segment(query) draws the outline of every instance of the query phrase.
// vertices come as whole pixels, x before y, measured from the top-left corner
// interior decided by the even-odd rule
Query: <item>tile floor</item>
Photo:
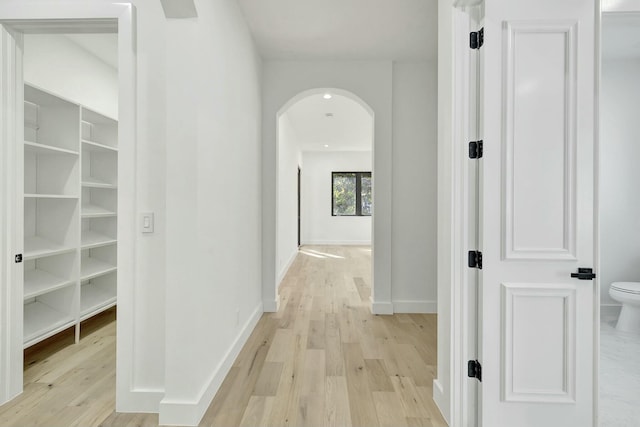
[[[600,427],[640,427],[640,334],[632,334],[615,331],[615,321],[602,321],[601,326],[600,388]]]

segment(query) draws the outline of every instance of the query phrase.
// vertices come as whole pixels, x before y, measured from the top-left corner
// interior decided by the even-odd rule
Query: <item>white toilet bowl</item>
[[[622,309],[615,329],[620,331],[636,333],[640,334],[640,282],[613,282],[609,290],[609,295],[616,301],[622,303]]]

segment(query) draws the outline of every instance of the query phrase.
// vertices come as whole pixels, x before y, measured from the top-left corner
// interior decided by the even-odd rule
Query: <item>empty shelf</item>
[[[81,214],[83,218],[92,218],[105,217],[116,216],[116,212],[109,210],[99,206],[93,205],[83,205],[81,210]]]
[[[108,183],[93,177],[87,177],[89,178],[84,178],[82,181],[82,185],[83,187],[94,188],[100,188],[113,189],[117,188],[117,185]]]
[[[24,150],[35,152],[39,154],[65,154],[74,156],[78,156],[80,154],[76,151],[70,150],[46,144],[39,143],[28,141],[24,141]]]
[[[88,249],[113,244],[117,242],[117,240],[108,236],[101,234],[91,230],[82,231],[82,249]]]
[[[30,237],[25,237],[24,246],[24,260],[34,259],[39,257],[75,251],[76,249],[72,247],[68,247],[37,236],[32,236]]]
[[[112,152],[116,152],[119,150],[115,147],[114,147],[88,140],[84,140],[82,141],[83,145],[83,149],[89,150],[89,151]]]
[[[34,269],[36,270],[29,270],[24,272],[24,300],[31,298],[74,284],[74,282],[68,279],[60,277],[42,270]]]
[[[112,272],[118,268],[113,265],[96,259],[91,257],[86,257],[81,260],[81,280],[87,280]]]
[[[37,198],[58,199],[77,199],[80,198],[76,195],[69,195],[49,194],[29,193],[25,193],[24,196],[26,198]]]
[[[88,284],[81,287],[81,320],[90,317],[115,305],[116,301],[115,286],[112,290],[105,287],[93,284]]]
[[[24,339],[25,347],[49,336],[56,332],[69,326],[73,325],[74,321],[70,314],[61,312],[39,301],[35,301],[24,305]]]

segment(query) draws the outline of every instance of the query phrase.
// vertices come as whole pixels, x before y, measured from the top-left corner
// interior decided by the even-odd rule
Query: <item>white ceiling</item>
[[[118,67],[117,34],[66,34],[65,36],[73,42],[85,49],[109,65],[117,69]]]
[[[390,60],[435,59],[437,55],[437,0],[239,0],[262,56],[268,59],[337,59]]]
[[[372,150],[373,134],[373,118],[363,106],[344,96],[333,94],[331,99],[325,100],[322,93],[304,98],[289,108],[286,113],[295,132],[298,142],[298,146],[301,151],[368,151]],[[327,117],[327,113],[332,113],[333,117]]]
[[[604,59],[640,59],[640,16],[636,15],[630,15],[604,14],[602,22],[602,55]]]

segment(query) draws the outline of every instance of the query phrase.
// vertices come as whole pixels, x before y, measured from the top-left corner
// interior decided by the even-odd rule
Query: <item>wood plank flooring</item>
[[[279,312],[264,315],[238,357],[201,422],[200,426],[254,426],[289,427],[318,426],[362,427],[409,426],[442,427],[447,426],[432,400],[432,381],[436,371],[436,315],[413,315],[375,316],[370,314],[371,250],[367,247],[303,247],[280,288],[281,306]],[[84,346],[84,356],[74,353],[58,356],[68,348],[30,365],[24,374],[34,384],[19,398],[0,408],[0,425],[5,426],[158,426],[158,415],[113,413],[115,330],[114,323],[86,336],[102,348],[92,350],[89,341],[71,348]],[[72,368],[67,359],[81,364]],[[111,356],[101,355],[110,347]],[[51,393],[61,388],[59,397]]]

